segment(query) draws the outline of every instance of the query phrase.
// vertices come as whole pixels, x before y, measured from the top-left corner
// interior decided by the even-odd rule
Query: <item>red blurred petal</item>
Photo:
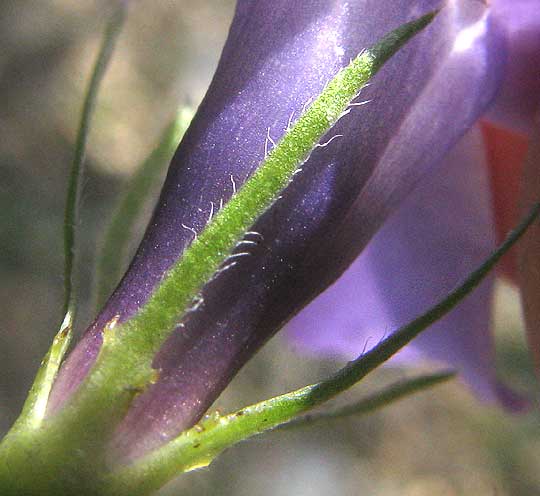
[[[519,247],[519,279],[523,309],[530,351],[534,359],[537,371],[540,377],[540,225],[537,221],[525,235]],[[521,205],[523,211],[530,209],[532,205],[540,200],[540,134],[537,134],[531,141],[529,153],[523,169],[523,183]]]
[[[490,123],[482,122],[481,126],[485,145],[486,159],[489,169],[494,215],[496,226],[496,232],[499,242],[503,240],[507,233],[516,226],[520,218],[521,177],[523,170],[523,164],[527,155],[528,137],[496,126]],[[499,266],[502,275],[509,278],[512,282],[517,283],[517,259],[516,250],[512,250],[509,254],[504,257]]]

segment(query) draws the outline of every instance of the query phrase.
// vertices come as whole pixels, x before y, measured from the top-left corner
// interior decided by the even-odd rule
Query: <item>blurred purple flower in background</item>
[[[297,346],[315,353],[348,358],[354,357],[365,347],[370,348],[384,335],[422,313],[444,296],[494,249],[497,239],[517,222],[518,184],[529,132],[532,140],[540,138],[537,119],[540,108],[540,2],[536,0],[494,0],[491,5],[492,17],[506,35],[504,48],[497,48],[493,56],[506,61],[504,75],[497,99],[486,114],[487,118],[522,135],[514,135],[492,127],[473,127],[444,159],[433,163],[435,167],[392,215],[340,280],[315,300],[289,324],[288,335]],[[490,330],[492,293],[494,280],[493,274],[452,312],[419,337],[396,357],[394,363],[431,359],[456,367],[479,396],[489,401],[498,400],[510,408],[520,408],[523,403],[495,379],[493,342]],[[523,266],[522,277],[537,284],[528,293],[533,312],[538,305],[538,271],[530,277],[531,263]],[[536,190],[529,193],[529,203],[539,199],[538,177],[540,170],[540,155],[536,155],[527,183],[536,180]],[[478,25],[462,32],[455,45],[471,43],[466,52],[476,49],[473,38],[479,34]],[[530,318],[529,332],[534,355],[540,353],[538,317],[533,323]],[[478,38],[478,51],[486,47],[484,40]],[[420,135],[412,147],[424,139]],[[468,99],[476,98],[471,89]]]
[[[350,357],[361,353],[367,337],[390,331],[445,293],[453,283],[486,256],[493,243],[487,184],[482,162],[469,155],[472,146],[478,156],[478,134],[470,133],[456,149],[456,143],[485,111],[500,86],[507,47],[504,34],[484,2],[471,0],[396,2],[392,0],[347,1],[337,0],[273,1],[239,0],[230,33],[212,84],[172,162],[158,205],[143,241],[124,279],[63,367],[52,394],[51,411],[59,409],[89,371],[101,346],[103,325],[117,315],[124,322],[136,313],[165,273],[222,204],[246,180],[290,123],[343,65],[391,29],[445,4],[435,22],[398,53],[359,96],[369,103],[352,109],[331,131],[326,146],[318,147],[279,201],[260,218],[233,258],[236,263],[204,287],[201,305],[183,318],[153,363],[160,372],[158,381],[135,399],[114,440],[117,452],[130,458],[147,452],[196,422],[252,354],[305,305],[343,273],[388,218],[388,222],[346,275],[290,325],[295,341],[315,351]],[[450,318],[459,322],[458,334],[438,333],[444,343],[427,338],[421,347],[463,367],[469,381],[488,396],[502,389],[492,383],[487,305],[489,281]],[[426,181],[396,210],[426,173],[433,181]],[[470,169],[464,178],[458,167],[468,165]],[[457,205],[451,206],[456,190],[461,197]],[[444,160],[449,166],[433,168]],[[433,196],[445,202],[435,205]]]

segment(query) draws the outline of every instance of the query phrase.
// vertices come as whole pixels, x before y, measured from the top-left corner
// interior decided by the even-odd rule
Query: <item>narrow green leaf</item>
[[[353,403],[345,405],[334,410],[317,412],[297,417],[292,420],[277,427],[275,430],[302,427],[323,421],[339,419],[351,416],[355,416],[364,415],[389,405],[399,400],[445,382],[455,377],[456,372],[438,372],[440,373],[428,374],[410,379],[403,379],[363,398]]]
[[[100,50],[97,56],[85,96],[77,135],[73,160],[70,175],[64,217],[64,254],[65,258],[64,277],[64,314],[71,320],[75,319],[76,307],[76,296],[73,283],[76,254],[76,248],[77,228],[80,216],[80,207],[86,148],[91,121],[100,85],[110,61],[119,35],[127,14],[127,2],[118,2],[118,5],[106,27]]]
[[[96,298],[98,309],[102,307],[114,287],[118,282],[124,270],[129,247],[132,240],[135,224],[139,220],[140,214],[155,186],[162,176],[193,116],[193,109],[186,106],[180,108],[175,118],[166,128],[157,146],[138,168],[129,183],[112,217],[109,225],[105,233],[103,244],[97,264]]]
[[[450,311],[478,285],[505,253],[515,244],[538,217],[540,210],[540,204],[536,204],[523,222],[510,234],[506,240],[478,269],[471,273],[463,283],[427,312],[393,333],[368,352],[350,362],[329,379],[244,408],[231,414],[206,420],[127,468],[111,475],[111,483],[119,495],[124,494],[133,496],[149,494],[180,473],[209,465],[219,453],[238,442],[286,423],[348,389],[395,354],[421,332]]]

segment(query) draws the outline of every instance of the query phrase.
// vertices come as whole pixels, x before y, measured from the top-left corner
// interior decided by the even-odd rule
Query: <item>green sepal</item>
[[[38,429],[45,415],[49,395],[61,364],[72,338],[72,317],[68,311],[60,328],[57,333],[50,348],[41,363],[29,393],[26,399],[21,413],[12,429],[13,432],[25,429]]]

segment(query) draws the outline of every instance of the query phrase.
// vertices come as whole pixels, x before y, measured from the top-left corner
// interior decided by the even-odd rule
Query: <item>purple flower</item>
[[[298,311],[333,282],[345,271],[388,217],[432,166],[440,162],[492,101],[502,76],[503,37],[483,2],[460,0],[449,2],[431,26],[413,40],[386,65],[359,98],[369,103],[356,107],[333,128],[325,146],[317,148],[279,201],[256,222],[251,233],[234,255],[235,264],[204,287],[202,305],[185,316],[179,315],[179,326],[153,361],[160,379],[134,400],[113,441],[117,454],[135,458],[196,423],[243,364]],[[350,1],[334,0],[276,1],[240,0],[215,78],[172,162],[158,205],[143,241],[124,279],[65,364],[53,391],[50,413],[58,410],[85,377],[101,346],[103,326],[118,314],[121,322],[131,318],[147,299],[164,274],[216,211],[252,173],[274,141],[281,137],[290,123],[348,60],[390,30],[445,3],[438,0],[399,2],[388,0]],[[365,291],[350,300],[355,306],[371,300],[372,295]],[[323,331],[329,336],[342,332],[334,323]],[[354,349],[360,338],[346,352],[357,355],[363,347]]]
[[[505,50],[507,57],[503,81],[497,99],[486,114],[489,119],[524,135],[515,135],[494,127],[474,127],[435,167],[392,215],[338,282],[316,299],[289,324],[288,335],[296,345],[315,353],[351,358],[376,343],[381,337],[424,311],[440,299],[483,259],[487,257],[499,238],[518,221],[518,195],[521,188],[528,201],[521,200],[523,208],[540,198],[539,176],[540,154],[532,155],[523,189],[518,184],[530,132],[531,141],[540,139],[537,117],[540,109],[540,6],[536,0],[496,0],[491,7],[493,17],[506,33]],[[430,359],[455,366],[479,397],[489,401],[499,400],[509,408],[522,408],[523,402],[495,379],[493,341],[490,331],[491,303],[494,278],[490,277],[451,313],[418,338],[395,358],[395,362]],[[538,274],[540,269],[537,259],[539,234],[533,231],[524,241],[522,247],[521,282],[532,351],[540,366],[540,334],[537,329],[540,322]],[[516,268],[507,266],[507,272],[517,279]]]

